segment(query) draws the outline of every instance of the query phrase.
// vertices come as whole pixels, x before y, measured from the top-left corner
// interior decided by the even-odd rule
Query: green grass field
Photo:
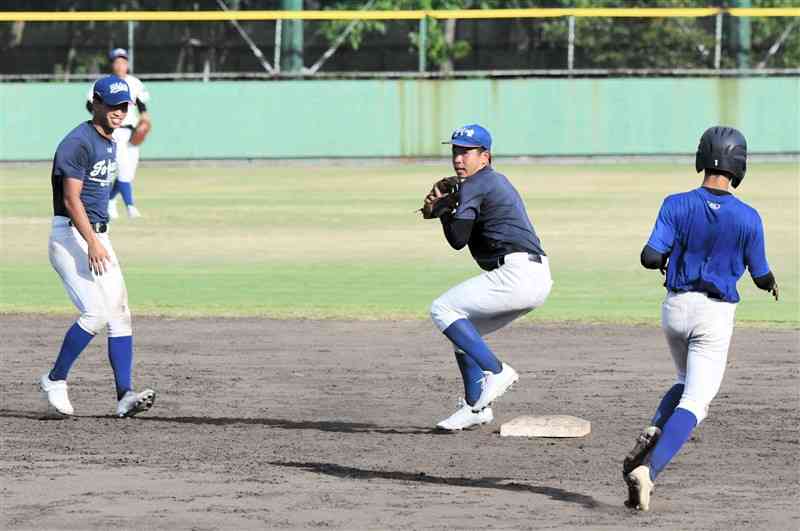
[[[431,301],[448,287],[479,272],[466,251],[455,252],[446,244],[437,221],[425,221],[412,212],[435,179],[449,173],[447,165],[305,166],[144,167],[136,183],[137,202],[145,217],[139,220],[119,219],[112,228],[112,240],[123,264],[134,313],[173,316],[250,316],[377,319],[388,318],[424,318]],[[505,165],[497,165],[521,190],[550,260],[555,284],[547,304],[528,318],[549,321],[657,322],[663,290],[660,274],[641,269],[637,259],[664,195],[698,186],[699,178],[690,167],[667,164],[583,165],[575,166]],[[0,312],[74,312],[47,258],[47,242],[51,212],[49,164],[26,167],[0,167],[0,222],[2,245],[0,268]],[[800,174],[795,164],[753,164],[738,194],[761,212],[765,224],[769,260],[783,290],[779,304],[755,288],[746,274],[739,285],[743,300],[737,312],[737,321],[761,325],[797,327],[800,322],[799,222]]]

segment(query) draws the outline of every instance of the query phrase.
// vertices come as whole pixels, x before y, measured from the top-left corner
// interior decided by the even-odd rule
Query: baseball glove
[[[141,120],[134,130],[129,141],[131,145],[138,146],[144,142],[151,129],[151,125],[149,120]]]
[[[459,194],[462,181],[457,177],[453,176],[442,179],[435,183],[430,193],[426,196],[423,206],[420,210],[424,219],[434,219],[453,212],[457,207],[459,203]]]

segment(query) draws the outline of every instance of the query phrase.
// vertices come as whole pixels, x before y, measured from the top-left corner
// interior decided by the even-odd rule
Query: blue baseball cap
[[[127,51],[123,48],[115,48],[109,52],[109,59],[112,63],[116,58],[123,58],[127,60],[128,56]]]
[[[102,102],[109,106],[114,106],[122,103],[131,101],[129,86],[124,80],[114,75],[108,75],[96,81],[94,85],[93,92]]]
[[[492,139],[488,130],[477,124],[470,124],[458,128],[453,131],[450,141],[443,142],[443,144],[450,144],[463,147],[482,147],[487,150],[491,150]]]

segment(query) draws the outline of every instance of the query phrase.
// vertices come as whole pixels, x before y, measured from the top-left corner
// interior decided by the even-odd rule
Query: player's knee
[[[710,403],[697,401],[692,399],[682,398],[677,407],[691,412],[697,420],[698,425],[706,418],[709,409]]]
[[[459,319],[464,318],[464,316],[460,314],[450,305],[445,302],[442,298],[438,298],[431,303],[430,312],[431,318],[439,330],[443,331],[449,327],[454,322]]]
[[[102,330],[107,324],[109,319],[107,313],[103,311],[87,311],[82,313],[78,321],[79,326],[91,334],[96,334]]]
[[[132,320],[130,311],[126,309],[125,311],[118,312],[109,318],[108,323],[108,331],[109,337],[123,337],[132,335]]]
[[[435,321],[446,311],[445,306],[440,299],[437,299],[432,302],[429,311],[431,318]]]

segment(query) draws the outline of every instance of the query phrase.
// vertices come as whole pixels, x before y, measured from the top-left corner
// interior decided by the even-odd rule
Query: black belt
[[[697,291],[695,292],[700,293],[706,296],[710,299],[718,301],[727,302],[721,295],[710,293],[703,291]],[[668,291],[672,294],[677,294],[686,293],[694,290],[675,290],[669,289]]]
[[[523,253],[527,253],[529,260],[538,264],[542,264],[542,255],[535,253],[530,253],[526,251],[513,251],[507,254],[499,256],[490,260],[478,260],[478,265],[483,269],[487,271],[491,271],[498,268],[506,263],[506,257],[510,254]]]
[[[528,253],[528,257],[529,261],[530,261],[542,264],[542,260],[541,255],[534,253]],[[503,255],[498,258],[498,265],[502,267],[505,263],[505,256],[507,256],[508,255]],[[515,253],[510,253],[513,254]]]
[[[92,227],[93,232],[98,233],[106,233],[108,230],[108,223],[103,223],[97,222],[99,223],[90,223],[91,229]],[[70,226],[75,226],[71,219],[68,223]]]

